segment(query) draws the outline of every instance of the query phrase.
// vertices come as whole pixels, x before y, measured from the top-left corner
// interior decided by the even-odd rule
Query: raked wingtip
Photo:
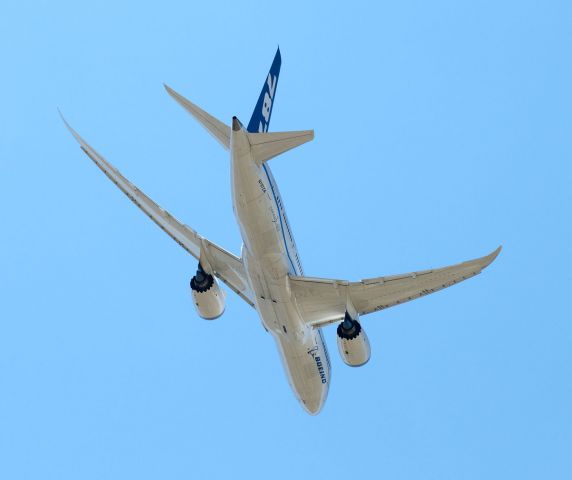
[[[78,142],[81,144],[85,143],[83,140],[76,131],[72,128],[63,115],[63,114],[59,108],[58,107],[58,112],[63,122],[66,127]]]
[[[163,86],[167,92],[171,97],[176,97],[178,96],[177,92],[172,89],[168,84],[164,83],[163,82]]]
[[[65,124],[66,128],[71,129],[70,125],[69,124],[65,118],[62,112],[58,106],[57,109],[57,110],[60,117],[64,124]]]
[[[485,257],[484,256],[485,264],[483,268],[491,264],[498,256],[502,250],[502,245],[499,245],[499,247],[491,253]]]

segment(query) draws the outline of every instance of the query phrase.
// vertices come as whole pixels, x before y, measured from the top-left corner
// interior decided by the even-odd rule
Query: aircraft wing
[[[164,231],[188,252],[198,260],[206,257],[212,269],[212,273],[248,303],[254,307],[253,296],[248,285],[247,279],[242,262],[239,258],[203,237],[190,227],[180,222],[169,213],[157,204],[137,187],[128,180],[114,167],[92,148],[67,122],[62,116],[64,123],[79,143],[82,150],[127,197],[144,212]]]
[[[447,267],[404,274],[367,279],[358,282],[304,277],[290,277],[291,292],[298,306],[300,313],[307,324],[318,327],[343,320],[347,307],[350,302],[360,315],[364,315],[400,304],[435,292],[453,285],[478,274],[500,254],[501,246],[489,255],[473,260]]]

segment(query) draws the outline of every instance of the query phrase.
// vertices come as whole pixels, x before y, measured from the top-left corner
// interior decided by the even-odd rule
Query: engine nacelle
[[[219,317],[223,314],[225,307],[225,296],[224,292],[220,287],[216,279],[211,275],[205,272],[199,264],[196,275],[191,279],[190,285],[194,302],[198,315],[204,319],[209,320],[213,320]]]
[[[358,320],[351,319],[347,312],[344,321],[338,325],[337,332],[337,343],[339,352],[344,362],[348,365],[354,367],[358,367],[363,365],[369,361],[371,354],[370,344],[366,334]]]

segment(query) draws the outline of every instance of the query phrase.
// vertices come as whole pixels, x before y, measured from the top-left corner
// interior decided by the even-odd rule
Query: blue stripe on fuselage
[[[326,344],[321,328],[318,328],[318,334],[321,340],[329,370],[331,371],[331,365],[329,355]]]
[[[263,86],[258,100],[247,128],[248,132],[252,133],[267,132],[272,111],[281,64],[281,55],[278,47],[269,72]],[[280,226],[287,255],[294,274],[298,275],[302,275],[302,269],[297,256],[298,270],[292,260],[288,246],[284,229],[282,214],[281,202],[278,198],[269,172],[265,164],[262,164],[270,186],[277,209],[280,222]],[[294,241],[288,224],[286,224],[291,242],[294,246]],[[284,212],[284,222],[287,222]]]
[[[262,165],[268,180],[273,196],[277,209],[278,216],[280,221],[280,226],[283,239],[287,255],[294,272],[296,275],[300,275],[302,273],[297,271],[293,261],[290,256],[288,245],[285,234],[284,229],[282,217],[282,212],[278,202],[273,184],[273,182],[271,181],[269,173],[265,164]]]

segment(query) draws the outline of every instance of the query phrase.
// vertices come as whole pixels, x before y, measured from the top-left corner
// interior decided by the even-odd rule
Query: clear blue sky
[[[0,479],[374,478],[395,479],[569,479],[572,471],[572,421],[571,206],[572,116],[571,3],[566,1],[438,1],[356,2],[145,2],[8,2],[0,14],[0,201],[3,206],[0,267]],[[283,58],[271,130],[315,128],[316,141],[271,162],[308,275],[355,279],[446,265],[485,254],[503,243],[503,253],[485,273],[449,290],[363,319],[374,350],[371,362],[359,370],[344,366],[336,352],[334,327],[325,330],[334,368],[329,398],[319,417],[308,417],[290,393],[275,347],[252,309],[230,294],[225,315],[216,322],[204,322],[195,315],[188,285],[196,262],[133,206],[82,153],[57,116],[58,106],[81,134],[157,202],[208,237],[238,253],[241,242],[230,205],[229,162],[225,152],[162,90],[165,81],[221,119],[248,119],[278,44]]]

